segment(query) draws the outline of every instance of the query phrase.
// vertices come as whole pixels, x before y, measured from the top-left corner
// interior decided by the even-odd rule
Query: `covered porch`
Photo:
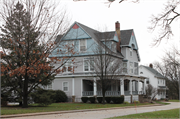
[[[112,83],[108,90],[106,91],[105,96],[118,96],[125,95],[123,96],[131,97],[132,99],[131,95],[138,95],[145,94],[145,80],[141,77],[142,78],[138,77],[128,77],[125,76],[116,81],[116,83]],[[101,97],[102,96],[102,92],[101,88],[98,84],[95,78],[93,79],[83,79],[82,82],[83,86],[82,84],[83,89],[82,92],[82,97],[87,96],[92,97],[90,96],[94,96]],[[140,83],[142,83],[143,89],[140,89],[139,86]]]

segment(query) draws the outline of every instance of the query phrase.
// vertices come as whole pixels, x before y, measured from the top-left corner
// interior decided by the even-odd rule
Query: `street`
[[[180,108],[180,102],[169,102],[172,104],[160,106],[138,107],[137,109],[136,107],[132,108],[124,108],[120,109],[104,110],[95,111],[81,112],[72,113],[56,114],[46,115],[30,116],[24,117],[8,118],[9,119],[101,119],[113,117],[126,115],[140,113],[156,111],[163,110],[167,110],[171,109]]]

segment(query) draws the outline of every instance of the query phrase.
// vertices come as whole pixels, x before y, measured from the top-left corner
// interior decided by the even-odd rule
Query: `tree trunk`
[[[102,90],[103,100],[103,106],[105,103],[105,92],[106,91]]]
[[[24,93],[23,100],[23,104],[22,108],[28,108],[28,96],[25,94]]]
[[[28,108],[28,84],[27,79],[26,77],[24,81],[23,92],[23,104],[22,108]]]
[[[22,101],[19,101],[19,106],[22,106]]]

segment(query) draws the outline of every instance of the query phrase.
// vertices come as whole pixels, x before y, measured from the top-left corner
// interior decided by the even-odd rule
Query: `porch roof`
[[[77,73],[70,73],[64,74],[60,75],[62,74],[56,75],[56,77],[66,77],[64,78],[72,77],[70,78],[79,77],[93,77],[97,75],[95,74],[94,74],[91,72],[81,72]],[[137,75],[133,75],[123,74],[119,74],[120,77],[136,78],[143,80],[148,78],[143,76]]]

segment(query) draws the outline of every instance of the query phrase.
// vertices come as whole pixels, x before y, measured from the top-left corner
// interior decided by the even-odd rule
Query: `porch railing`
[[[106,91],[105,96],[120,96],[120,91]],[[84,91],[82,92],[83,96],[93,96],[94,94],[94,92],[92,91]],[[102,92],[101,91],[97,91],[97,96],[102,96]]]
[[[120,96],[120,91],[106,91],[105,94],[105,96]],[[102,96],[102,91],[97,91],[97,96]]]
[[[106,91],[105,96],[120,96],[121,94],[121,92],[119,91]],[[83,91],[82,94],[84,96],[93,96],[94,95],[94,91]],[[97,93],[97,96],[102,96],[102,91],[97,91],[96,95]],[[124,91],[124,93],[126,96],[130,95],[130,91]],[[132,95],[138,95],[138,91],[132,91]],[[139,92],[140,95],[142,92]]]
[[[93,91],[84,91],[82,92],[83,96],[93,96],[94,92],[93,94]]]
[[[138,95],[138,91],[132,91],[133,96],[134,95]]]
[[[125,96],[126,95],[130,95],[130,91],[124,91]]]

